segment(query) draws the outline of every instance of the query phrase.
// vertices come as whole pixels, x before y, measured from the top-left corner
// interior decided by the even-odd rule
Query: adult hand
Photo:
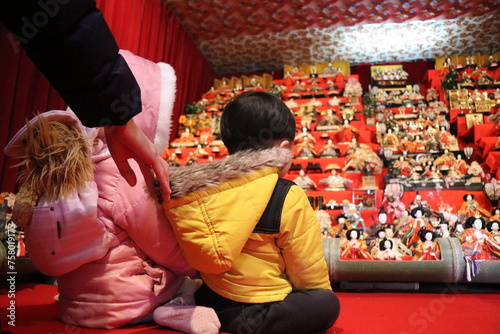
[[[121,174],[129,184],[130,186],[134,186],[137,182],[137,178],[127,159],[134,159],[138,163],[148,187],[153,191],[153,176],[152,171],[154,172],[161,186],[163,200],[169,199],[171,191],[169,186],[168,165],[158,153],[154,145],[132,119],[122,126],[111,126],[105,128],[106,141],[111,154]]]

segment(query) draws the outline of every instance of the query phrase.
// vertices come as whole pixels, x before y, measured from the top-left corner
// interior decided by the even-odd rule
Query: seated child
[[[231,333],[310,333],[326,330],[334,324],[340,312],[339,300],[332,290],[324,256],[319,223],[303,189],[292,182],[282,179],[292,164],[295,121],[287,106],[277,97],[262,91],[244,92],[227,105],[222,115],[221,124],[222,139],[230,154],[226,159],[193,166],[170,168],[171,199],[162,204],[188,262],[201,273],[204,284],[195,294],[196,304],[214,308],[221,323],[221,331]]]
[[[58,288],[59,319],[67,324],[93,328],[114,328],[153,319],[153,312],[160,306],[154,320],[159,324],[189,333],[218,333],[219,325],[215,312],[208,308],[190,305],[178,305],[193,299],[196,282],[186,278],[198,276],[196,271],[185,260],[162,208],[148,191],[138,165],[132,160],[131,165],[138,178],[137,186],[131,187],[120,174],[107,148],[103,129],[85,128],[73,112],[56,110],[40,114],[19,131],[4,150],[7,155],[23,159],[21,165],[26,166],[26,173],[13,210],[13,223],[25,228],[27,248],[33,265],[43,274],[56,277]],[[141,88],[143,111],[133,119],[158,148],[165,148],[169,135],[169,128],[164,126],[170,121],[175,89],[175,73],[170,65],[153,63],[125,51],[121,51]]]

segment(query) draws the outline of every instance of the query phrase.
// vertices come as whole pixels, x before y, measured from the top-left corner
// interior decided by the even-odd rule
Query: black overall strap
[[[264,212],[259,221],[254,229],[253,233],[274,234],[279,233],[280,229],[281,216],[284,203],[287,194],[291,186],[296,184],[292,181],[288,180],[279,178],[277,183],[266,208]]]

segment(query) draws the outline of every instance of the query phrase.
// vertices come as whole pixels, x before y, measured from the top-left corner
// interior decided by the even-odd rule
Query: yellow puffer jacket
[[[205,284],[222,296],[239,302],[258,303],[283,300],[294,289],[312,289],[316,288],[331,289],[322,246],[322,241],[317,218],[303,190],[295,185],[290,188],[284,203],[281,219],[280,232],[276,234],[252,233],[267,205],[278,179],[277,173],[290,158],[290,150],[274,148],[265,151],[238,153],[223,160],[172,169],[171,174],[172,199],[162,204],[174,229],[178,241],[188,262],[200,272]]]

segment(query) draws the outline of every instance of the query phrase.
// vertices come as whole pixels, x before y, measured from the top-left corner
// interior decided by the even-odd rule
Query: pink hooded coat
[[[135,161],[130,162],[138,178],[137,186],[132,187],[122,178],[106,146],[102,130],[84,128],[72,111],[49,111],[39,116],[72,124],[86,134],[93,145],[92,159],[95,165],[95,182],[88,182],[87,187],[72,196],[50,203],[41,198],[25,231],[27,248],[34,266],[44,274],[57,277],[59,296],[59,319],[65,323],[94,328],[114,328],[138,321],[150,315],[156,307],[172,298],[187,276],[193,276],[197,273],[188,265],[182,254],[163,210],[147,190],[141,173]],[[155,144],[160,153],[165,149],[169,136],[172,106],[174,101],[176,76],[171,66],[163,63],[156,64],[125,51],[121,51],[141,88],[143,111],[133,119]],[[25,127],[11,141],[5,149],[7,155],[18,157],[22,155]],[[126,112],[126,103],[116,104],[123,107]]]

